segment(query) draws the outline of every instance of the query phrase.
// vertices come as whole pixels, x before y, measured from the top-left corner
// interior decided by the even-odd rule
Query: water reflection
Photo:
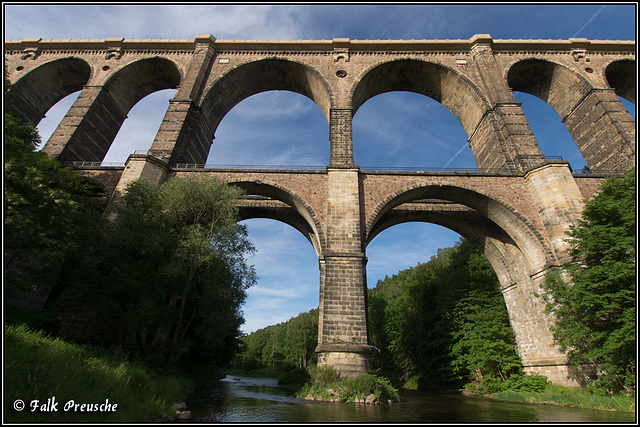
[[[634,422],[634,414],[586,410],[550,406],[500,402],[484,399],[456,396],[435,396],[413,391],[403,391],[401,403],[386,405],[370,405],[307,401],[291,397],[277,386],[277,381],[272,379],[229,376],[220,382],[198,392],[186,403],[193,414],[195,422],[321,422],[400,422],[413,423],[436,422],[508,422],[513,423],[536,422]]]

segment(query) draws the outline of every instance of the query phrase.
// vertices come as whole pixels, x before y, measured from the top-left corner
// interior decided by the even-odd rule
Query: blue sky
[[[25,5],[4,3],[4,40],[39,37],[45,39],[99,39],[113,37],[144,39],[193,39],[199,34],[211,34],[218,39],[327,40],[340,37],[355,39],[467,39],[476,34],[489,34],[495,39],[564,39],[579,37],[595,40],[636,40],[636,10],[635,3],[608,5],[599,4],[481,5],[340,5],[169,5]],[[448,110],[430,98],[410,93],[386,93],[373,98],[363,105],[354,117],[354,156],[356,165],[376,167],[476,167],[462,126]],[[307,98],[291,92],[266,92],[242,101],[221,121],[207,163],[242,165],[306,165],[323,167],[328,164],[328,124],[320,109]],[[256,267],[260,282],[250,290],[244,309],[246,321],[243,330],[248,332],[286,320],[318,306],[319,276],[317,257],[308,241],[294,229],[277,221],[256,219],[245,222],[258,253],[250,260]],[[393,227],[378,235],[367,248],[369,287],[374,287],[378,280],[429,259],[440,248],[454,245],[461,236],[440,226],[422,223],[410,223]],[[150,146],[173,92],[169,90],[149,95],[133,108],[104,162],[124,162],[130,153]],[[515,93],[516,100],[520,102],[544,154],[562,156],[578,171],[585,163],[556,112],[540,100],[525,94]],[[72,95],[50,110],[38,128],[45,142],[76,96]],[[627,107],[635,118],[635,106],[626,103]]]

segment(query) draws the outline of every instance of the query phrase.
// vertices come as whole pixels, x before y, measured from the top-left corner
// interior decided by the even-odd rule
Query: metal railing
[[[85,167],[83,168],[106,167],[125,167],[125,162],[100,162],[78,161],[65,161],[61,162],[63,166],[78,168]]]
[[[254,170],[258,169],[267,170],[325,170],[327,166],[316,166],[294,165],[229,165],[207,164],[185,163],[178,163],[173,167],[176,169],[243,169]]]
[[[467,174],[515,175],[521,174],[521,171],[515,171],[504,168],[455,168],[433,167],[395,167],[373,166],[364,166],[358,168],[362,171],[371,172],[403,172],[426,173]],[[327,165],[239,165],[184,163],[177,163],[172,169],[199,169],[222,170],[253,170],[326,171]],[[79,161],[67,161],[62,163],[63,165],[76,168],[88,168],[109,167],[118,168],[126,166],[126,162],[101,162]],[[624,172],[613,170],[604,170],[584,168],[579,171],[572,171],[573,176],[587,176],[591,175],[608,176],[617,176],[624,175]],[[545,161],[565,161],[561,156],[544,156]],[[133,154],[148,154],[148,150],[136,150]],[[536,157],[540,158],[540,156],[520,156],[523,157]]]

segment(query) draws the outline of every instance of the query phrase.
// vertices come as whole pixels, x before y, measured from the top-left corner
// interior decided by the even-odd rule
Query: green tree
[[[212,177],[190,176],[182,178],[171,178],[162,186],[138,179],[129,185],[123,195],[115,200],[111,209],[112,220],[104,226],[106,246],[97,255],[100,275],[94,283],[96,302],[104,307],[108,300],[112,319],[121,325],[125,335],[133,330],[143,358],[160,352],[166,355],[168,366],[173,364],[195,346],[220,364],[227,363],[240,335],[240,327],[244,320],[240,308],[246,297],[246,289],[254,284],[256,279],[254,269],[246,263],[246,256],[252,253],[253,247],[248,239],[246,228],[237,223],[236,199],[242,194],[240,190]]]
[[[374,368],[400,385],[419,388],[458,387],[469,381],[491,382],[495,379],[502,384],[511,374],[520,372],[520,361],[515,350],[515,342],[503,296],[499,290],[498,281],[489,263],[469,241],[462,239],[455,247],[442,249],[426,263],[410,268],[380,282],[369,293],[369,311],[371,342],[382,351],[373,355],[372,364]]]
[[[34,286],[56,289],[64,283],[67,267],[80,257],[89,243],[93,241],[103,209],[100,197],[104,195],[103,189],[97,182],[61,165],[44,153],[35,151],[40,139],[35,127],[18,114],[8,109],[4,112],[4,281],[9,287],[24,288]]]
[[[625,177],[608,179],[593,198],[587,202],[578,225],[567,232],[573,261],[565,265],[564,274],[553,272],[548,274],[543,287],[546,291],[547,311],[555,316],[557,322],[553,329],[554,337],[571,362],[577,367],[595,364],[598,384],[612,391],[625,390],[629,392],[635,390],[636,342],[635,338],[636,306],[636,272],[635,167]]]

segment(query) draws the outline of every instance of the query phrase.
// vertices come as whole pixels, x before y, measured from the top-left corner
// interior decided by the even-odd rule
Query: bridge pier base
[[[347,378],[352,378],[364,373],[371,373],[371,369],[370,351],[369,347],[365,346],[342,344],[324,344],[317,347],[316,351],[318,354],[318,366],[328,365],[333,366],[336,370],[340,372],[341,376]]]
[[[366,277],[366,258],[362,256],[326,256],[321,260],[318,346],[316,350],[319,366],[328,365],[333,366],[343,377],[350,378],[363,373],[371,373],[370,348],[368,344],[368,327]]]

